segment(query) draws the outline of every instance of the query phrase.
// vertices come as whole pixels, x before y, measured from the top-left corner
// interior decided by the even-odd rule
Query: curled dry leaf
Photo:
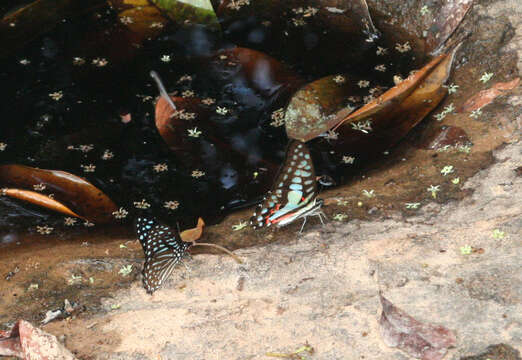
[[[203,232],[203,228],[205,225],[204,220],[200,217],[199,219],[198,217],[198,222],[195,228],[190,229],[183,231],[180,235],[182,240],[186,242],[194,242],[200,238],[201,238]]]
[[[19,200],[26,201],[39,206],[47,208],[54,211],[60,212],[67,215],[85,219],[85,218],[77,214],[67,207],[61,203],[53,199],[46,195],[37,192],[26,190],[5,188],[7,189],[3,189],[3,193],[8,196],[19,199]]]
[[[59,360],[74,360],[75,358],[72,353],[68,350],[58,341],[56,337],[34,326],[30,323],[24,320],[19,320],[14,326],[11,331],[0,331],[0,355],[5,356],[15,356],[24,359]]]
[[[445,90],[436,91],[440,89],[449,75],[453,54],[451,55],[441,55],[435,58],[422,68],[374,100],[343,119],[333,128],[336,129],[342,126],[347,127],[352,123],[365,120],[371,118],[374,125],[381,119],[386,121],[404,109],[400,109],[398,105],[402,105],[409,97],[408,105],[412,105],[416,104],[415,99],[423,100],[433,94],[433,92],[448,92]],[[443,95],[439,100],[429,102],[429,106],[433,108],[439,103]],[[426,78],[433,72],[433,74],[430,81],[425,86]],[[418,93],[410,97],[418,88]],[[433,71],[438,67],[438,72]]]
[[[20,165],[2,165],[0,168],[0,183],[2,187],[14,187],[17,189],[11,189],[6,195],[12,196],[50,209],[55,211],[59,211],[66,214],[83,218],[95,223],[106,223],[112,221],[112,213],[118,209],[113,201],[99,189],[82,178],[67,172],[62,171],[41,169]],[[22,190],[30,188],[39,184],[44,184],[48,190],[54,194],[54,202],[45,195],[37,196],[30,191]]]
[[[346,143],[357,142],[362,137],[361,132],[355,131],[352,124],[361,122],[370,121],[372,130],[364,134],[364,138],[378,137],[386,140],[382,145],[386,148],[400,140],[408,131],[425,117],[430,111],[434,109],[446,94],[447,90],[442,86],[448,78],[456,49],[450,54],[440,55],[409,77],[356,111],[350,114],[344,109],[335,114],[331,114],[318,110],[323,108],[322,103],[329,97],[316,94],[317,84],[313,83],[307,85],[295,94],[289,104],[287,113],[285,117],[287,135],[291,138],[306,141],[310,140],[333,127],[340,132],[339,140]],[[347,151],[354,151],[354,149],[343,149]]]
[[[425,360],[441,360],[445,355],[448,348],[456,346],[456,337],[454,333],[442,326],[436,326],[429,324],[420,322],[407,314],[402,310],[396,307],[389,301],[380,294],[380,300],[383,307],[381,317],[379,321],[381,334],[385,343],[391,347],[397,347],[406,352],[411,356]]]
[[[466,101],[459,110],[459,112],[470,112],[481,108],[489,104],[497,97],[504,94],[505,91],[511,90],[518,86],[520,82],[520,78],[516,78],[511,81],[507,82],[501,82],[494,84],[491,88],[481,91]]]

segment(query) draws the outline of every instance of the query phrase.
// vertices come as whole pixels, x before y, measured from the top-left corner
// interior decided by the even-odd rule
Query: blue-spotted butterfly
[[[324,201],[316,198],[318,192],[314,168],[310,153],[305,143],[295,140],[289,144],[286,158],[283,166],[271,190],[266,195],[263,202],[259,205],[251,218],[251,223],[254,228],[259,228],[276,224],[279,226],[285,226],[300,218],[305,218],[301,230],[303,229],[307,216],[317,215],[323,223],[321,207]]]
[[[148,218],[138,218],[136,224],[137,235],[145,254],[145,261],[142,273],[143,277],[143,284],[147,292],[151,294],[159,288],[165,280],[169,277],[177,263],[179,263],[186,253],[188,249],[194,243],[182,241],[178,231],[167,226],[158,224],[155,220]]]
[[[243,263],[240,259],[227,249],[216,244],[208,243],[197,243],[195,239],[201,235],[204,224],[203,218],[198,220],[198,224],[196,228],[185,231],[180,235],[178,231],[168,226],[159,224],[153,219],[139,217],[136,222],[136,229],[139,240],[145,254],[145,263],[142,271],[143,279],[143,284],[147,292],[150,294],[159,289],[164,281],[170,276],[176,264],[180,262],[187,252],[188,249],[193,246],[204,246],[216,248],[228,254],[235,259],[238,263]],[[199,232],[199,235],[194,236],[194,231]],[[182,238],[191,239],[189,243]]]

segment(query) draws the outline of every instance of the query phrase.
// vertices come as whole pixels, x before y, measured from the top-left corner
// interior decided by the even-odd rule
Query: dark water
[[[102,9],[95,13],[66,19],[55,26],[53,30],[28,43],[22,50],[0,61],[1,107],[2,128],[0,138],[7,146],[0,154],[0,164],[17,164],[67,171],[83,177],[106,193],[117,205],[129,210],[128,221],[138,214],[149,213],[168,223],[180,222],[181,228],[192,227],[200,215],[212,223],[231,210],[253,204],[269,188],[278,166],[284,157],[287,140],[283,127],[272,126],[272,112],[286,104],[290,96],[277,88],[259,89],[265,80],[239,76],[225,66],[213,66],[217,52],[237,46],[263,51],[282,62],[306,82],[331,74],[351,74],[354,79],[367,80],[384,88],[393,87],[393,74],[406,77],[422,60],[394,50],[393,36],[383,33],[369,41],[369,34],[363,30],[352,36],[312,23],[295,27],[284,12],[278,22],[268,24],[264,19],[253,17],[222,21],[222,35],[201,25],[179,27],[174,24],[166,25],[159,37],[138,45],[132,40],[112,9]],[[158,133],[154,121],[154,99],[159,93],[148,73],[153,69],[159,73],[169,92],[177,91],[178,96],[189,89],[200,99],[211,98],[216,102],[208,106],[210,113],[205,129],[210,129],[214,138],[201,136],[189,162],[181,152],[171,151]],[[26,228],[44,224],[63,228],[63,216],[7,197],[0,197],[0,228]],[[352,170],[334,161],[326,139],[312,141],[317,175],[329,175],[340,185]],[[179,207],[174,210],[164,206],[166,201],[178,201]],[[155,172],[154,165],[167,164],[168,171]],[[150,206],[146,210],[135,206],[144,199]],[[226,116],[215,113],[218,106],[228,109]],[[376,54],[379,47],[388,49],[386,56]],[[386,65],[386,71],[375,71],[375,65]],[[94,173],[84,171],[87,165],[95,165]],[[123,123],[122,116],[131,114],[131,122]],[[194,177],[194,170],[204,171],[204,176]],[[359,98],[353,106],[360,106],[364,103]],[[165,55],[170,57],[169,63],[161,60]],[[114,157],[103,159],[108,152]],[[52,93],[61,99],[53,100]]]

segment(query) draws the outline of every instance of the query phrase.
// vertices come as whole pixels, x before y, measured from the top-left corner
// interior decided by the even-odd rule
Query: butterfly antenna
[[[155,81],[159,90],[161,97],[163,97],[172,108],[173,110],[177,110],[177,108],[171,98],[168,94],[157,72],[153,70],[151,72],[150,70],[150,75]]]
[[[193,241],[192,246],[203,246],[212,247],[220,250],[224,252],[230,256],[240,264],[244,263],[243,262],[240,258],[227,249],[219,245],[211,243],[201,243]]]

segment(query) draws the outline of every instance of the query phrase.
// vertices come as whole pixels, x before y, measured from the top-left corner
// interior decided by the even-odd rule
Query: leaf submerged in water
[[[5,189],[5,195],[20,199],[52,210],[91,221],[95,223],[106,223],[112,221],[112,213],[118,209],[113,201],[99,189],[82,178],[64,171],[40,169],[21,165],[1,165],[0,170],[0,183],[2,187],[16,187]],[[54,198],[24,189],[42,185],[54,194]]]

